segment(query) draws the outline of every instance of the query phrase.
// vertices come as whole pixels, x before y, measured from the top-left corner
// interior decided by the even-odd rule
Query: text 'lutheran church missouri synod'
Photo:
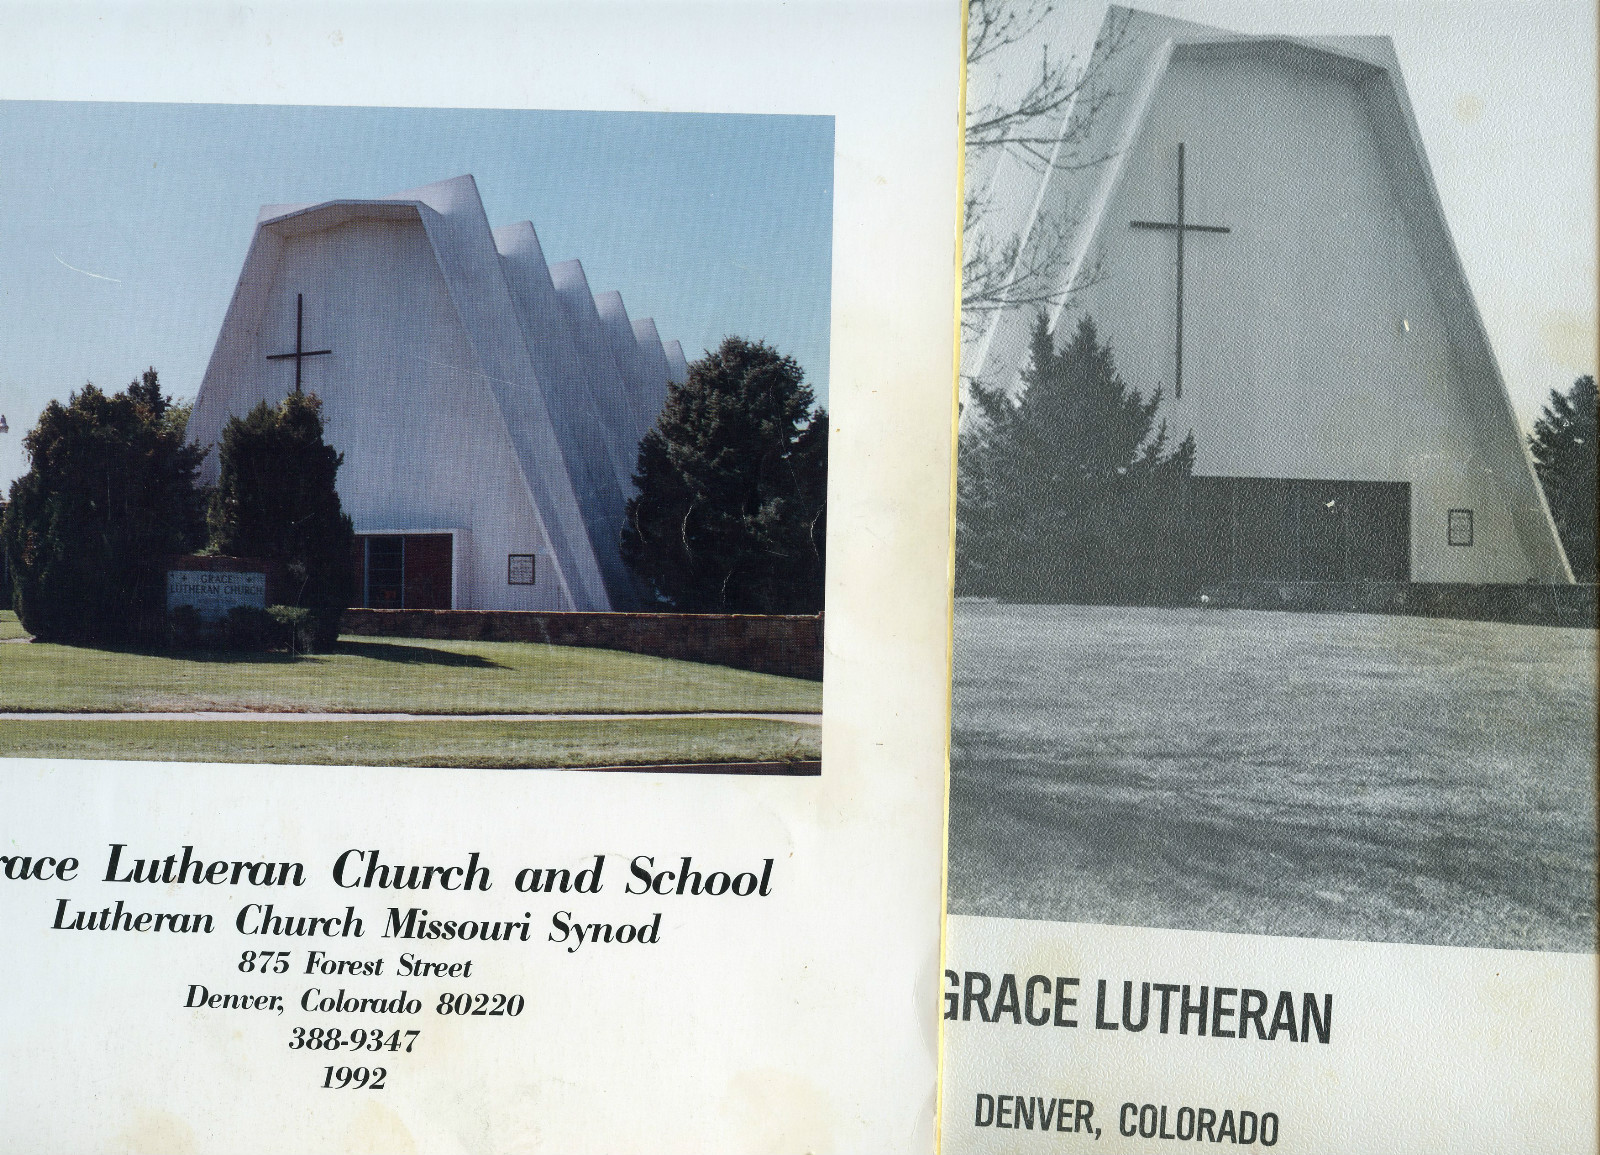
[[[618,550],[639,440],[658,416],[670,383],[687,380],[687,365],[678,341],[663,344],[651,319],[631,321],[617,292],[593,295],[578,260],[548,266],[531,222],[491,229],[472,176],[464,176],[389,197],[264,207],[196,401],[188,436],[203,445],[218,443],[226,420],[300,388],[321,398],[327,440],[345,456],[336,485],[358,538],[359,605],[372,607],[605,611],[636,608],[638,597]],[[216,481],[217,456],[206,458],[204,480]]]
[[[1571,582],[1571,575],[1447,225],[1392,44],[1387,37],[1298,38],[1246,35],[1114,7],[1097,42],[1079,156],[1108,159],[1090,168],[1000,171],[1008,228],[1025,238],[1022,262],[1047,243],[1051,213],[1071,228],[1061,286],[1077,285],[1049,319],[1058,331],[1082,313],[1092,317],[1131,387],[1163,390],[1162,417],[1176,438],[1192,430],[1198,443],[1189,518],[1204,581]],[[1011,387],[1027,363],[1032,310],[999,312],[968,349],[967,374],[992,386]]]

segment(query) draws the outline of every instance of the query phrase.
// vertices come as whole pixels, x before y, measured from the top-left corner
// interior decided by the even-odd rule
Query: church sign
[[[185,558],[176,560],[166,574],[166,607],[169,614],[181,606],[191,607],[202,622],[212,623],[225,620],[233,608],[240,607],[264,609],[267,604],[267,576],[265,568],[228,559]],[[217,562],[233,562],[219,566]]]

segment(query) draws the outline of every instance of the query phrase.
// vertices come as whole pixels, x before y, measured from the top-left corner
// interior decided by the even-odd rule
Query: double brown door
[[[406,609],[450,609],[452,604],[453,541],[450,534],[369,534],[356,538],[357,568],[361,589],[361,605],[365,608]]]

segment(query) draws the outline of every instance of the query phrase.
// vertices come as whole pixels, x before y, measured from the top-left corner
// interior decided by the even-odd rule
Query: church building
[[[652,319],[630,320],[618,293],[592,294],[577,260],[550,268],[531,222],[491,229],[471,175],[379,199],[348,199],[263,208],[191,416],[188,436],[203,445],[218,445],[226,420],[300,389],[322,399],[326,439],[344,455],[337,490],[358,536],[358,605],[367,607],[600,611],[636,608],[640,594],[619,553],[620,535],[640,438],[655,423],[671,382],[687,380],[687,365],[679,342],[662,343]],[[216,481],[216,452],[207,456],[202,480]]]
[[[1197,444],[1189,527],[1206,581],[1571,582],[1571,574],[1447,224],[1392,44],[1386,37],[1307,38],[1240,34],[1114,6],[1101,30],[1085,86],[1060,131],[1084,167],[1059,162],[1043,173],[1020,163],[986,176],[1005,230],[1024,239],[1018,268],[1054,255],[1048,319],[1060,341],[1082,314],[1092,317],[1130,387],[1163,393],[1161,416],[1175,440],[1192,430]],[[967,348],[965,373],[989,385],[1016,389],[1037,310],[1016,307],[993,315]]]

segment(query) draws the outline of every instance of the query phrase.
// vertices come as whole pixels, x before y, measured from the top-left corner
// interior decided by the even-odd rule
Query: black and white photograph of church
[[[1594,950],[1593,62],[1583,53],[1519,60],[1569,82],[1572,114],[1545,113],[1557,132],[1466,162],[1476,121],[1501,122],[1549,94],[1514,95],[1514,62],[1473,73],[1485,26],[1508,15],[1390,3],[1302,6],[1165,4],[1154,10],[982,0],[972,6],[952,768],[950,906],[953,913],[1309,936],[1570,950]],[[1497,354],[1455,236],[1435,172],[1425,137],[1442,120],[1455,204],[1524,196],[1506,216],[1526,241],[1571,247],[1570,304],[1578,339],[1561,354]],[[1590,42],[1573,10],[1535,4],[1511,43]],[[1503,319],[1506,297],[1540,281],[1537,254],[1517,270],[1475,256]],[[1427,67],[1426,116],[1419,118],[1398,46]],[[1440,91],[1438,53],[1458,52],[1459,86]]]

